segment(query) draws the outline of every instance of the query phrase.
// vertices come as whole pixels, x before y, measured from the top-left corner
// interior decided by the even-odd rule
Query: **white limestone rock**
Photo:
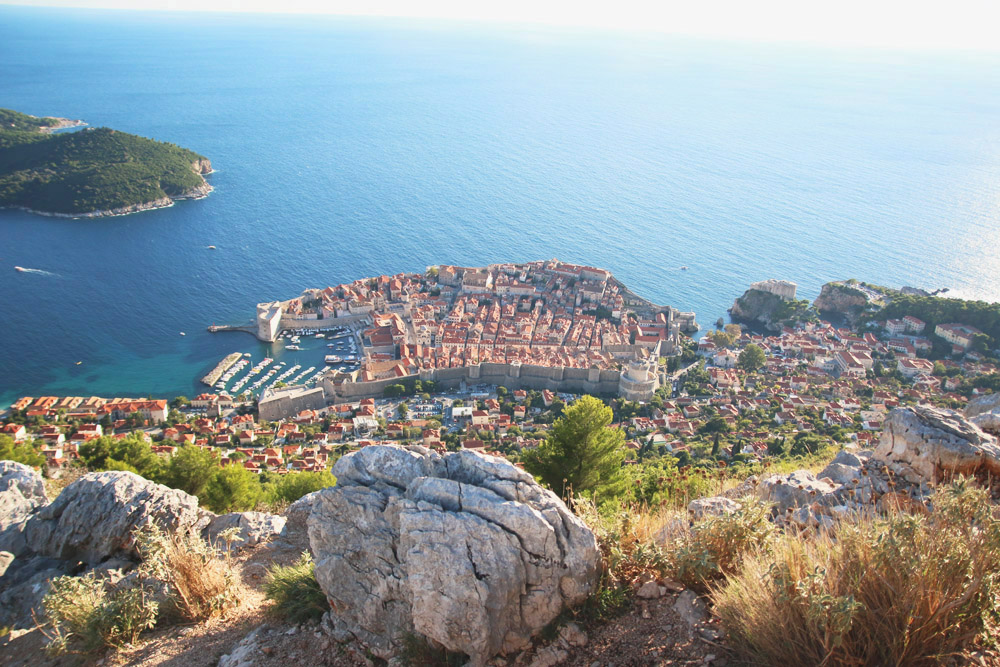
[[[994,393],[975,398],[966,406],[965,415],[969,420],[983,430],[995,435],[1000,435],[1000,393]]]
[[[93,566],[112,556],[133,558],[137,555],[134,550],[133,530],[152,521],[168,532],[188,531],[199,534],[215,515],[199,508],[197,498],[181,491],[157,484],[131,472],[109,471],[85,475],[65,488],[53,502],[37,511],[27,522],[24,532],[29,548],[39,554],[56,558],[84,560]]]
[[[18,557],[26,552],[27,547],[23,532],[25,522],[38,508],[48,503],[43,480],[40,474],[28,465],[2,459],[0,463],[0,550],[11,552]]]
[[[255,546],[271,539],[282,532],[286,525],[286,517],[262,512],[247,511],[215,516],[203,531],[203,537],[213,544],[220,548],[226,547],[218,535],[229,528],[238,528],[238,540],[232,543],[232,548],[236,550]]]
[[[43,478],[38,472],[29,466],[17,462],[6,460],[0,460],[0,493],[9,488],[16,486],[23,497],[38,506],[48,503],[48,499],[45,490]]]
[[[741,504],[729,498],[719,496],[696,499],[690,502],[687,508],[688,512],[695,521],[707,517],[728,515],[734,513],[742,508]]]
[[[821,480],[827,479],[839,485],[849,484],[854,480],[860,480],[861,474],[861,470],[860,466],[854,467],[835,462],[832,462],[818,474],[817,478]]]
[[[310,542],[316,563],[316,576],[332,607],[324,624],[338,641],[358,640],[377,656],[388,660],[399,650],[406,634],[416,632],[447,649],[469,655],[473,666],[481,665],[498,653],[519,650],[566,607],[582,603],[595,588],[599,562],[596,540],[592,532],[555,495],[539,486],[529,474],[500,459],[462,450],[442,456],[421,447],[370,446],[342,457],[334,468],[338,486],[318,492],[308,522]]]
[[[758,487],[758,496],[765,501],[773,502],[780,516],[785,514],[789,508],[797,508],[810,505],[815,502],[819,502],[832,505],[840,503],[832,496],[839,486],[824,479],[818,479],[810,472],[806,470],[799,470],[788,474],[779,474],[765,478]]]
[[[937,483],[954,474],[971,475],[982,472],[988,472],[995,476],[1000,475],[1000,447],[995,436],[989,435],[957,411],[919,406],[894,409],[885,420],[879,444],[875,451],[875,458],[901,474],[907,481],[914,484]]]
[[[994,393],[976,397],[969,401],[965,409],[964,413],[967,418],[971,419],[979,415],[994,412],[1000,412],[1000,393]]]

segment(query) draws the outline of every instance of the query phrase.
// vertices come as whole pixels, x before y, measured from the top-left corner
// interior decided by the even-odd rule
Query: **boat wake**
[[[15,270],[22,273],[28,273],[46,276],[51,277],[59,277],[59,275],[55,273],[39,269],[19,267],[20,266],[14,266]]]

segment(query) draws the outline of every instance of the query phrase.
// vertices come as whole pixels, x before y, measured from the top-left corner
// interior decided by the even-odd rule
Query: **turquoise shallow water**
[[[824,50],[563,30],[346,18],[140,13],[0,7],[0,105],[39,115],[61,115],[177,143],[209,156],[217,170],[210,198],[127,217],[93,221],[56,220],[0,211],[0,407],[22,394],[191,394],[197,377],[229,351],[275,352],[242,334],[208,335],[207,324],[248,320],[257,301],[295,296],[304,288],[446,263],[470,265],[554,257],[609,268],[635,290],[658,302],[696,311],[702,325],[711,325],[750,281],[771,277],[795,280],[810,298],[826,280],[853,276],[884,284],[947,287],[967,297],[1000,300],[1000,125],[1000,57]],[[278,357],[315,366],[324,349],[313,349]],[[52,272],[17,274],[14,264]]]

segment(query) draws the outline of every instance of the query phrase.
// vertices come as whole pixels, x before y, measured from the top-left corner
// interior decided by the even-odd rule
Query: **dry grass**
[[[856,522],[840,524],[833,535],[820,535],[811,540],[785,534],[773,542],[768,550],[760,550],[748,556],[738,570],[711,592],[716,611],[727,627],[731,643],[752,663],[869,666],[934,664],[969,647],[996,615],[1000,560],[1000,523],[994,518],[987,493],[960,481],[938,492],[935,512],[927,517],[898,514],[883,519],[861,518]]]
[[[184,533],[166,534],[156,526],[151,524],[137,532],[136,539],[143,562],[142,568],[147,575],[167,585],[171,604],[180,617],[188,621],[201,621],[222,615],[237,604],[237,584],[228,557],[220,557],[215,549],[195,535]]]
[[[648,506],[627,504],[598,506],[590,499],[577,499],[573,502],[576,513],[595,533],[602,560],[602,573],[598,588],[589,601],[584,614],[595,620],[605,620],[623,613],[630,605],[634,586],[642,580],[664,576],[666,561],[663,551],[656,545],[656,535],[681,515],[677,511],[661,508],[651,510]]]
[[[88,472],[85,468],[67,467],[59,472],[57,477],[47,477],[43,480],[47,496],[50,500],[54,500],[61,492],[64,488],[81,477]]]

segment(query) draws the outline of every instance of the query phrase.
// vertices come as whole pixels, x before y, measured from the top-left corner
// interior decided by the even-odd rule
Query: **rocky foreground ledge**
[[[925,406],[897,408],[888,415],[876,450],[843,451],[819,474],[804,470],[769,476],[759,480],[752,478],[725,496],[696,499],[687,507],[693,518],[736,512],[741,507],[734,497],[750,495],[774,504],[773,515],[776,523],[794,528],[827,530],[835,527],[838,520],[891,511],[902,511],[925,514],[933,509],[934,494],[938,486],[958,476],[971,477],[986,481],[1000,477],[1000,394],[984,396],[971,401],[964,412]]]
[[[317,492],[308,524],[310,544],[316,560],[316,576],[333,609],[325,618],[327,628],[338,641],[358,640],[377,656],[388,660],[400,651],[408,634],[419,633],[446,650],[468,654],[472,665],[482,665],[494,655],[519,650],[566,608],[583,603],[596,588],[599,559],[595,535],[551,492],[541,487],[531,475],[503,460],[466,451],[439,455],[421,447],[371,446],[345,456],[333,466],[338,486]]]

